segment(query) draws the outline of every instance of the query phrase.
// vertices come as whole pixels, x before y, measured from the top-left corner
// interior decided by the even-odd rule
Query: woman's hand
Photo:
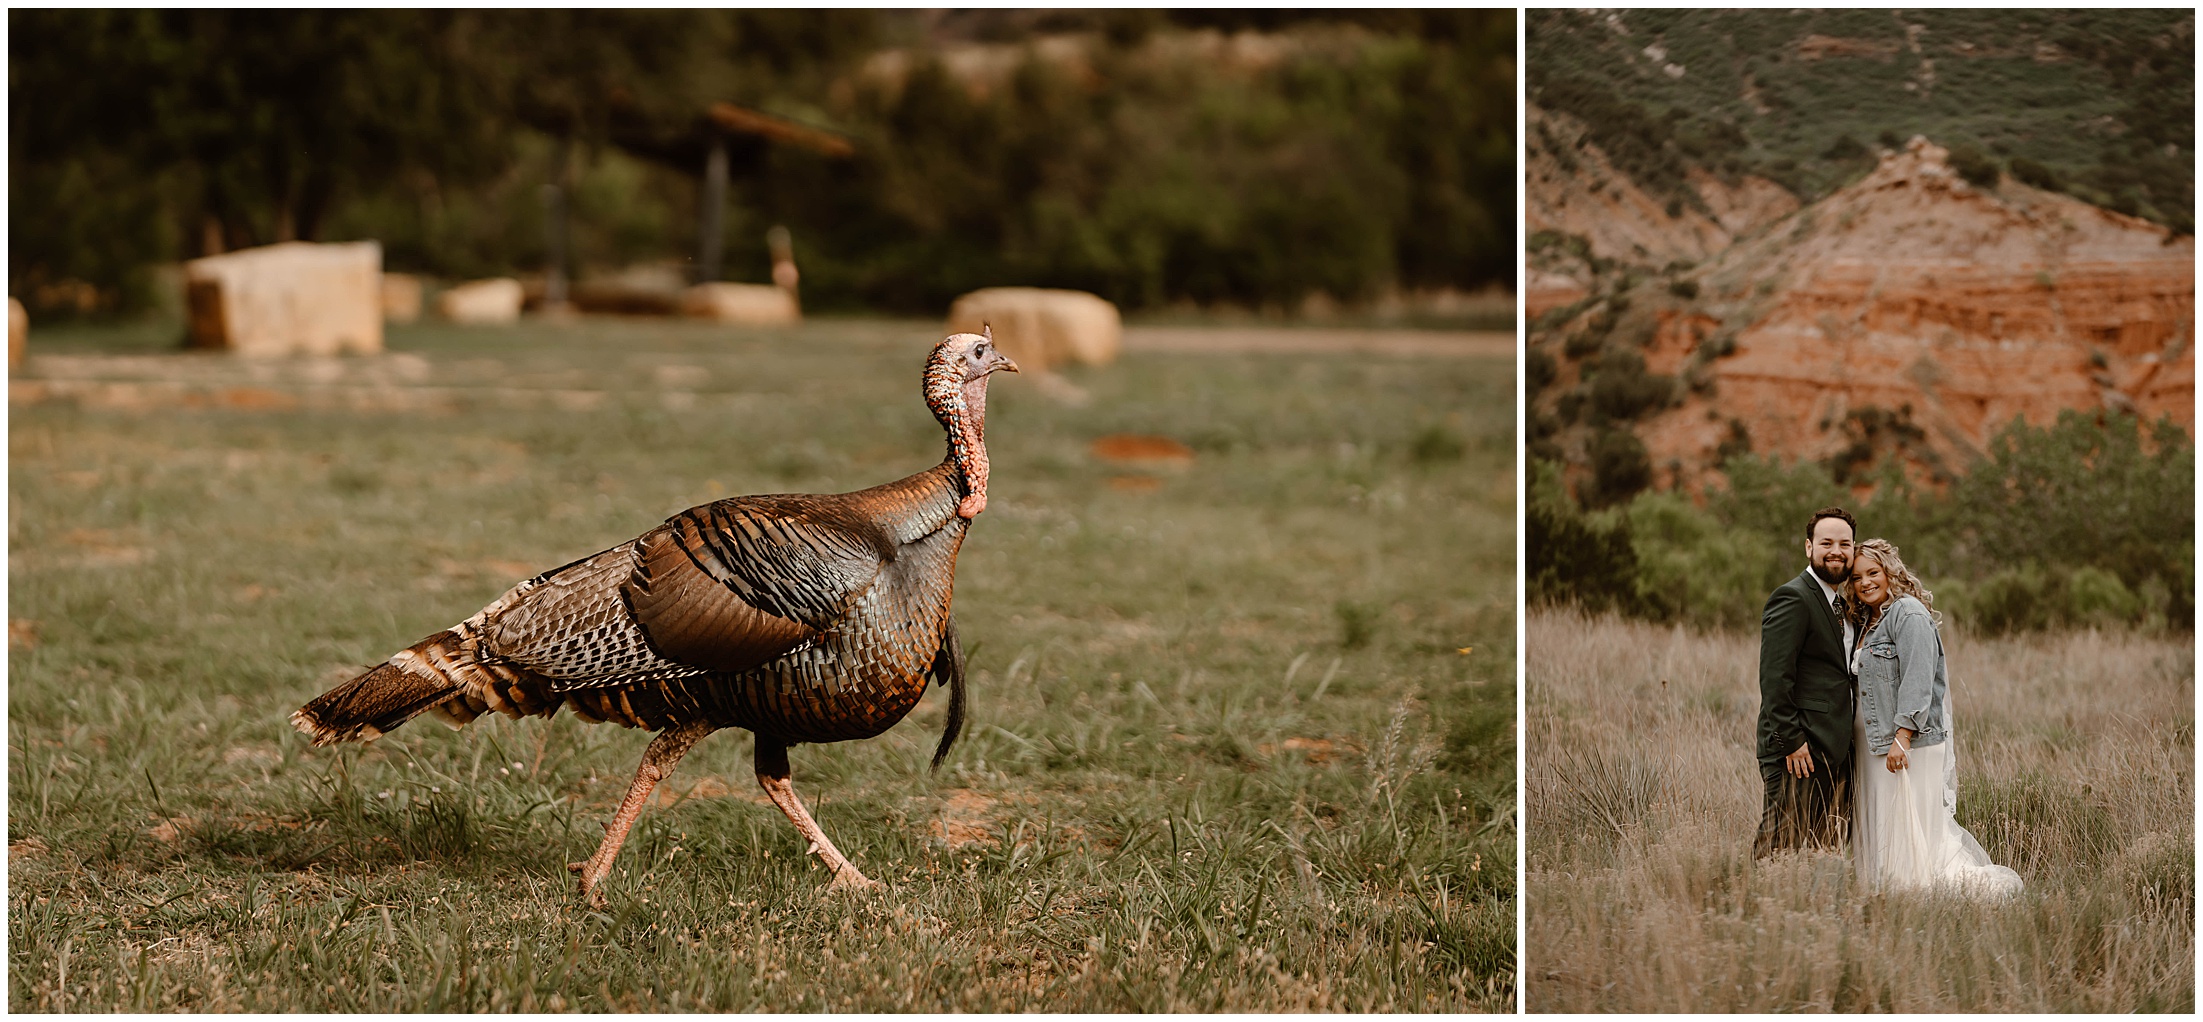
[[[1916,732],[1900,727],[1896,732],[1891,749],[1885,759],[1887,769],[1893,773],[1906,769],[1909,764],[1909,745]]]

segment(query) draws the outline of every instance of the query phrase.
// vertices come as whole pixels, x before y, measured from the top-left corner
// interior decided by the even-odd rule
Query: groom
[[[1849,662],[1854,636],[1838,587],[1850,576],[1857,525],[1851,513],[1832,506],[1814,513],[1806,526],[1808,569],[1773,592],[1763,612],[1759,675],[1762,699],[1757,728],[1757,754],[1765,790],[1765,810],[1754,845],[1755,860],[1778,850],[1806,847],[1841,848],[1850,822],[1849,776],[1853,753],[1854,681]]]

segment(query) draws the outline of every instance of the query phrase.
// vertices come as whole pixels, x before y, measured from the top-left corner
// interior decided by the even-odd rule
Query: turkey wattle
[[[991,373],[1018,368],[995,348],[989,333],[950,335],[931,351],[923,373],[925,401],[947,431],[948,455],[938,467],[852,494],[738,496],[689,509],[633,540],[521,582],[470,618],[417,643],[294,712],[292,723],[319,745],[378,737],[426,710],[459,727],[491,709],[512,717],[551,715],[564,705],[584,719],[658,731],[594,856],[574,868],[584,895],[601,905],[600,885],[649,795],[692,745],[715,730],[740,727],[755,734],[755,768],[760,784],[834,873],[833,887],[873,886],[821,831],[791,787],[787,747],[872,737],[895,725],[915,706],[930,682],[950,684],[949,718],[932,763],[938,768],[960,730],[964,709],[963,659],[951,612],[955,559],[967,528],[987,503],[986,394]]]

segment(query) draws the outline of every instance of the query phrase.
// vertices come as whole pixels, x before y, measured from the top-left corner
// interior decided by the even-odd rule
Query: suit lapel
[[[1800,577],[1800,583],[1805,589],[1810,599],[1820,609],[1816,619],[1822,626],[1819,630],[1831,648],[1838,652],[1838,662],[1848,662],[1848,651],[1842,649],[1842,623],[1837,618],[1832,605],[1809,567]]]

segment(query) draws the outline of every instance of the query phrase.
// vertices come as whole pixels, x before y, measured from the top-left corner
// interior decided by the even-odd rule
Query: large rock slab
[[[980,332],[983,326],[990,327],[998,347],[1025,369],[1044,370],[1071,363],[1106,366],[1121,354],[1123,329],[1120,314],[1112,303],[1088,292],[1024,287],[996,287],[970,292],[956,299],[949,312],[947,326],[949,332]]]
[[[255,358],[301,355],[371,354],[383,350],[380,244],[371,241],[336,244],[288,242],[193,260],[185,264],[186,299],[190,343],[195,347],[224,350]]]
[[[681,294],[681,311],[688,316],[723,323],[745,325],[778,325],[799,323],[802,318],[798,301],[791,291],[777,286],[721,282],[694,285]]]
[[[438,312],[446,319],[460,324],[509,324],[519,320],[525,295],[523,287],[519,281],[509,278],[495,278],[467,282],[447,289],[438,296]]]

